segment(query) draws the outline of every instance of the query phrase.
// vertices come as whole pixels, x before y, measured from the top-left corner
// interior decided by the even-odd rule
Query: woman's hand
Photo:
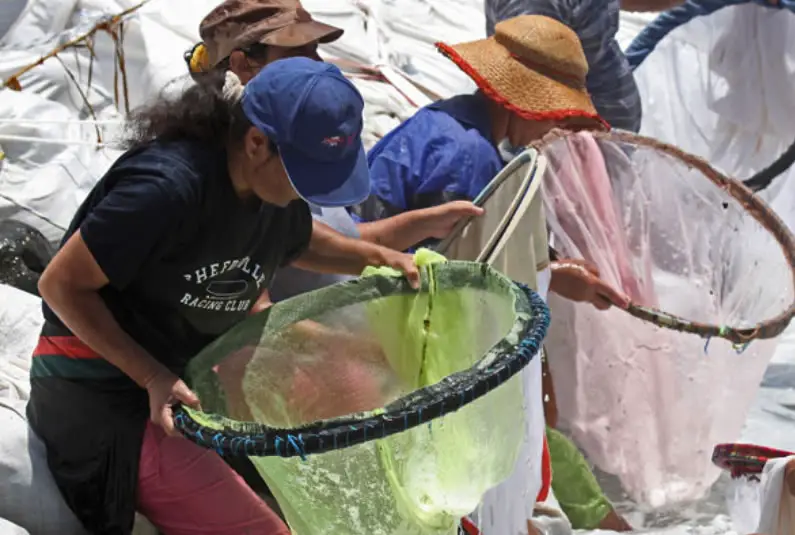
[[[162,427],[168,435],[178,436],[179,432],[174,429],[172,406],[176,401],[196,409],[201,409],[198,398],[181,379],[165,368],[163,368],[146,383],[145,387],[149,396],[150,418],[153,423]]]
[[[550,290],[572,301],[579,302],[588,302],[600,310],[605,310],[614,305],[626,309],[630,301],[628,297],[616,290],[599,278],[599,271],[597,267],[590,263],[583,260],[566,259],[551,264],[552,275]]]
[[[418,223],[428,238],[445,239],[453,229],[462,219],[479,216],[483,214],[484,210],[468,201],[454,201],[429,208],[416,211]]]
[[[292,264],[298,268],[323,273],[333,273],[359,275],[368,266],[389,266],[405,274],[414,288],[419,287],[419,272],[411,255],[399,252],[371,242],[344,236],[316,219],[313,223],[313,233],[307,250]]]
[[[482,215],[484,210],[467,201],[454,201],[432,207],[408,211],[392,217],[374,222],[362,223],[357,226],[363,240],[393,249],[402,251],[412,247],[429,238],[440,239],[446,238],[451,232],[457,223],[463,219]]]
[[[269,290],[265,289],[261,294],[249,312],[250,316],[261,312],[273,305],[270,297]]]
[[[420,277],[419,270],[414,261],[413,255],[404,253],[381,247],[380,256],[380,261],[374,264],[375,265],[390,267],[404,274],[408,280],[412,288],[418,289],[420,285]]]

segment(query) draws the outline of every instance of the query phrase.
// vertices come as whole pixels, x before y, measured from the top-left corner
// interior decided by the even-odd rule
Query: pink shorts
[[[138,485],[138,511],[149,519],[164,535],[290,535],[289,529],[273,511],[256,495],[239,475],[231,469],[217,453],[200,447],[181,437],[168,437],[160,427],[148,422],[141,452]]]

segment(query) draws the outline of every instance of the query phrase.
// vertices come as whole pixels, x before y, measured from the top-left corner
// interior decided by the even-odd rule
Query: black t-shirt
[[[64,243],[78,228],[91,253],[111,283],[99,293],[121,326],[137,343],[179,375],[190,358],[228,329],[245,318],[263,290],[267,288],[275,269],[292,261],[306,249],[311,235],[312,221],[308,205],[298,200],[283,208],[254,200],[241,200],[234,192],[227,170],[226,152],[191,142],[153,143],[125,153],[96,185],[75,216],[64,238]],[[35,376],[98,377],[110,374],[105,359],[59,359],[54,356],[48,359],[36,358]],[[43,336],[68,336],[72,335],[45,303]]]

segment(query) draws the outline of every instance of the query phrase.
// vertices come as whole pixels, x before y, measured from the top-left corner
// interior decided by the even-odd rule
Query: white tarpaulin
[[[791,98],[795,71],[795,15],[741,5],[689,23],[669,35],[636,71],[644,105],[643,132],[702,156],[727,174],[746,178],[772,161],[795,139],[795,99]],[[114,66],[115,44],[106,32],[98,32],[91,44],[97,58],[92,67],[88,48],[71,48],[18,78],[23,91],[0,90],[0,147],[7,157],[0,161],[0,218],[14,217],[33,224],[53,240],[58,238],[87,192],[119,153],[110,148],[97,149],[97,127],[105,143],[111,141],[124,116],[115,103],[116,93],[124,111],[124,90]],[[422,97],[404,86],[402,75],[442,97],[472,89],[471,81],[432,48],[433,41],[457,42],[483,37],[485,27],[482,0],[311,0],[303,3],[318,19],[343,27],[347,31],[342,40],[322,48],[322,54],[371,67],[381,67],[387,79],[357,74],[354,81],[365,97],[366,142],[368,146],[414,112]],[[182,53],[198,40],[198,22],[216,4],[216,0],[153,0],[124,22],[123,43],[130,106],[140,105],[173,82],[180,84],[187,80]],[[0,0],[0,77],[5,79],[59,45],[92,29],[99,16],[116,14],[135,5],[138,0]],[[795,189],[791,170],[762,194],[791,226],[795,221]],[[650,17],[623,14],[621,39],[624,46]],[[588,391],[557,391],[558,397],[577,399],[579,403],[600,403]],[[624,477],[644,468],[627,462]],[[28,334],[31,347],[38,332],[32,326]],[[93,106],[94,117],[83,103],[83,94]],[[0,307],[16,306],[14,301],[0,299]],[[707,457],[713,444],[703,444]],[[783,348],[774,360],[785,359]],[[715,388],[726,388],[717,377]],[[728,416],[742,420],[743,413]]]
[[[138,106],[172,84],[180,85],[189,81],[182,53],[199,40],[198,23],[216,4],[215,0],[152,0],[125,21],[122,32],[126,85],[117,68],[115,43],[106,32],[97,32],[90,42],[96,58],[92,65],[90,51],[84,46],[67,50],[18,78],[24,91],[15,93],[3,88],[0,99],[0,146],[6,155],[0,176],[0,217],[15,217],[32,224],[53,240],[60,235],[83,197],[119,153],[109,149],[97,150],[97,128],[105,144],[112,141],[122,120],[126,93],[130,107]],[[469,2],[455,10],[439,9],[439,3],[415,0],[401,0],[400,7],[389,1],[361,3],[348,0],[317,0],[304,3],[319,19],[344,28],[346,32],[341,40],[324,47],[321,52],[328,58],[338,58],[370,68],[383,68],[384,76],[392,82],[356,73],[352,79],[365,98],[365,143],[367,148],[429,100],[410,83],[404,92],[395,88],[407,85],[403,76],[415,79],[443,97],[471,88],[471,82],[432,48],[432,39],[455,41],[479,36],[466,29],[477,25],[484,34],[485,20],[478,2]],[[29,0],[16,22],[2,21],[11,28],[0,39],[0,75],[4,80],[58,46],[91,30],[102,16],[113,15],[138,5],[138,0]],[[425,25],[418,40],[416,29],[410,31],[421,12]],[[17,10],[9,9],[0,14],[10,18]],[[95,118],[84,103],[83,95],[90,102]]]

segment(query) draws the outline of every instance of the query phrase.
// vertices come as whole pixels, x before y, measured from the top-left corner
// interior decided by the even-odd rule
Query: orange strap
[[[551,486],[552,476],[552,472],[551,459],[546,436],[544,436],[542,459],[542,485],[535,502],[544,502],[548,497]]]

